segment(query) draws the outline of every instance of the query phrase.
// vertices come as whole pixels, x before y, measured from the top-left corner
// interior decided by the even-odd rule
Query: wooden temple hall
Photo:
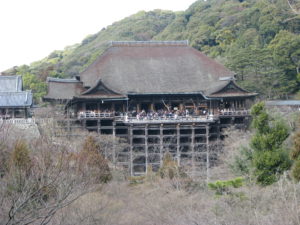
[[[124,138],[128,141],[129,148],[119,153],[116,159],[120,165],[127,167],[131,175],[145,173],[151,164],[153,170],[157,170],[161,164],[165,153],[169,151],[179,164],[195,175],[206,173],[208,168],[212,166],[216,157],[211,148],[219,141],[221,128],[230,125],[245,126],[249,118],[248,111],[256,95],[238,86],[235,81],[235,74],[217,62],[189,46],[187,41],[148,41],[142,42],[134,41],[126,42],[111,42],[110,47],[77,77],[72,79],[66,79],[48,78],[48,94],[44,97],[45,101],[65,103],[66,115],[73,125],[79,124],[87,130]]]

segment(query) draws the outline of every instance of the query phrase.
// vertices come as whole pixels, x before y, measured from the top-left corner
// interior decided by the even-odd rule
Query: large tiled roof
[[[123,94],[128,94],[132,93],[139,94],[164,94],[199,92],[209,95],[213,90],[215,91],[218,87],[226,85],[229,81],[223,81],[219,78],[226,77],[233,77],[234,73],[226,68],[222,65],[198,51],[188,46],[186,42],[152,42],[112,42],[110,47],[92,64],[83,72],[79,76],[85,87],[92,87],[99,78],[103,83],[114,91]]]
[[[240,88],[234,83],[234,73],[226,68],[224,66],[195,49],[189,46],[187,41],[128,41],[124,42],[112,42],[109,48],[84,71],[80,74],[79,79],[68,79],[48,78],[48,94],[43,98],[46,100],[62,100],[94,98],[126,98],[126,96],[134,95],[177,94],[199,94],[209,97],[221,97],[252,96],[256,95]],[[237,87],[235,91],[223,93],[227,86],[233,83]],[[103,90],[100,90],[98,86],[102,86]]]
[[[22,91],[22,80],[21,76],[0,76],[0,92],[10,92],[14,91],[15,92]]]

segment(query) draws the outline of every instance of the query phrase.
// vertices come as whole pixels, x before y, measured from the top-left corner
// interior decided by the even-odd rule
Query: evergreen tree
[[[259,183],[262,185],[268,185],[273,183],[277,181],[279,175],[290,168],[291,162],[288,156],[287,148],[285,150],[283,143],[286,139],[288,137],[289,133],[287,126],[279,119],[275,119],[268,114],[266,110],[263,102],[255,104],[252,108],[251,113],[253,117],[252,125],[255,130],[255,133],[251,140],[250,145],[253,150],[252,165],[254,168],[254,173],[256,176],[258,184]]]

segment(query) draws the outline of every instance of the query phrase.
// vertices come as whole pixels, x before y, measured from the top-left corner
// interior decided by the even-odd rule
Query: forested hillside
[[[238,82],[247,89],[260,93],[265,98],[282,98],[297,93],[299,88],[300,44],[300,17],[290,7],[286,0],[211,0],[204,1],[200,0],[190,6],[188,10],[176,13],[169,11],[156,10],[149,12],[140,12],[104,28],[99,32],[84,39],[82,43],[67,47],[61,51],[55,51],[41,61],[35,62],[28,66],[15,67],[5,73],[17,73],[23,75],[25,80],[25,87],[33,89],[37,98],[44,94],[45,86],[44,82],[47,76],[62,77],[74,77],[95,60],[107,47],[110,40],[179,40],[186,39],[190,41],[190,45],[223,63],[237,73]]]

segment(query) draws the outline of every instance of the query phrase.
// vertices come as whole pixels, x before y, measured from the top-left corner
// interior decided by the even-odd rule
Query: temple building
[[[1,74],[0,79],[0,119],[26,118],[30,116],[30,109],[33,103],[33,97],[31,91],[22,91],[22,76],[2,76]]]
[[[48,78],[48,93],[43,99],[47,101],[65,103],[66,115],[76,124],[80,124],[86,129],[103,134],[109,134],[127,139],[129,144],[129,150],[118,155],[124,160],[123,164],[128,167],[132,175],[146,172],[150,164],[154,169],[160,167],[164,152],[170,152],[178,162],[192,168],[194,173],[201,171],[201,166],[205,162],[205,168],[213,156],[208,155],[211,144],[220,138],[220,130],[228,125],[245,126],[249,120],[249,115],[248,111],[254,100],[256,94],[239,87],[235,81],[235,74],[214,60],[188,45],[187,41],[129,41],[125,42],[111,42],[110,47],[78,76],[73,79],[66,79]]]

